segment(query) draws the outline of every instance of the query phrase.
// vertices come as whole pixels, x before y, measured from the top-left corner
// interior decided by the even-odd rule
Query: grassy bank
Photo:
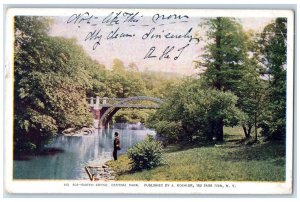
[[[285,145],[276,143],[261,143],[250,146],[246,146],[237,142],[243,137],[240,129],[234,129],[226,129],[225,143],[211,146],[188,148],[181,148],[177,146],[170,146],[166,148],[164,154],[165,164],[154,169],[135,172],[130,172],[130,162],[126,155],[120,156],[118,161],[111,161],[107,164],[118,173],[117,180],[131,180],[135,181],[142,180],[162,180],[166,181],[170,180],[174,181],[178,180],[182,181],[186,180],[191,181],[262,181],[285,181]]]

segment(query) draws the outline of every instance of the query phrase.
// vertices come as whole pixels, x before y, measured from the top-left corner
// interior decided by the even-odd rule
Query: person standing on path
[[[121,149],[120,145],[119,134],[118,132],[115,132],[114,136],[115,134],[115,136],[113,144],[114,147],[113,152],[113,157],[116,162],[117,158],[117,151]]]

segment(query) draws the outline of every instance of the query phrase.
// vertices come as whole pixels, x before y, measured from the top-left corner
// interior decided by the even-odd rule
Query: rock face
[[[104,164],[105,165],[100,166],[96,166],[88,165],[90,166],[85,166],[85,169],[87,173],[88,178],[92,181],[114,181],[116,179],[115,176],[115,172],[108,167],[108,166]]]

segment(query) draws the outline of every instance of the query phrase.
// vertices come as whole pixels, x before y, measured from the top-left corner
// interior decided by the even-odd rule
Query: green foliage
[[[112,70],[116,72],[120,72],[125,71],[125,66],[123,62],[119,59],[115,58],[113,61]]]
[[[285,53],[286,49],[285,44],[286,29],[284,19],[277,19],[276,22],[266,26],[261,36],[259,34],[252,31],[245,33],[236,19],[230,18],[217,17],[207,19],[201,25],[207,28],[205,52],[202,56],[202,60],[198,64],[198,68],[205,68],[203,75],[205,79],[204,85],[210,88],[214,88],[218,90],[227,91],[229,90],[238,97],[237,106],[242,112],[240,123],[244,129],[245,137],[249,138],[254,126],[255,136],[257,140],[258,126],[264,126],[265,130],[265,134],[282,133],[285,129],[285,120],[284,116],[285,112],[285,71],[283,67],[285,63],[286,59]],[[223,126],[221,119],[216,119],[211,122],[217,130],[217,139],[222,140],[223,136],[222,130]],[[271,80],[269,89],[264,77],[267,73]],[[281,104],[272,103],[275,99]]]
[[[106,70],[104,65],[99,64],[97,61],[91,60],[89,66],[87,67],[87,71],[90,77],[90,82],[91,86],[88,90],[87,88],[87,97],[94,97],[98,96],[103,97],[114,97],[110,89],[110,86],[106,83],[105,82],[110,76],[109,71]]]
[[[220,90],[229,90],[234,92],[239,84],[239,81],[243,74],[245,59],[247,55],[247,51],[246,36],[243,31],[242,26],[238,23],[236,19],[232,18],[222,17],[218,17],[216,18],[210,18],[205,21],[201,26],[205,26],[208,30],[206,34],[207,40],[206,39],[205,53],[201,56],[202,60],[198,64],[198,68],[206,68],[204,75],[206,79],[206,84],[210,87]]]
[[[124,98],[134,96],[139,96],[144,95],[162,98],[164,98],[171,88],[177,86],[180,82],[178,75],[166,75],[159,72],[152,72],[148,71],[142,72],[137,72],[138,68],[136,64],[131,63],[127,66],[119,59],[114,59],[112,67],[112,71],[108,70],[103,66],[94,61],[89,62],[92,64],[88,67],[88,71],[91,78],[90,82],[92,87],[87,90],[87,96],[90,97],[100,96],[101,97],[111,97]],[[145,123],[149,116],[152,112],[152,110],[139,110],[126,109],[118,111],[113,118],[115,122],[124,123],[122,122],[135,123],[140,122]],[[141,104],[140,102],[135,104]]]
[[[86,96],[114,97],[123,98],[144,95],[162,98],[167,102],[155,113],[151,110],[124,110],[117,113],[113,119],[117,122],[128,122],[135,123],[148,121],[147,126],[153,128],[169,143],[196,142],[203,137],[210,141],[214,137],[221,141],[223,137],[223,126],[235,126],[238,122],[244,127],[245,137],[249,136],[254,125],[257,137],[257,126],[263,127],[262,133],[267,136],[281,138],[285,136],[286,84],[286,18],[279,18],[273,23],[266,26],[261,36],[251,32],[244,33],[241,26],[236,19],[219,17],[207,19],[202,25],[207,28],[205,52],[202,56],[202,60],[198,62],[198,68],[204,68],[205,72],[201,75],[201,79],[187,78],[191,81],[186,81],[175,74],[164,75],[160,73],[147,71],[139,72],[137,64],[131,63],[127,66],[119,59],[114,59],[111,70],[107,70],[104,66],[87,56],[83,48],[76,44],[76,40],[48,36],[47,34],[51,20],[46,18],[17,16],[15,20],[15,48],[14,55],[15,59],[14,108],[14,141],[16,150],[38,150],[52,138],[59,131],[69,127],[81,127],[92,123],[92,118],[86,102]],[[268,82],[260,77],[268,73]]]
[[[32,153],[36,150],[40,150],[43,144],[47,143],[55,133],[57,129],[56,121],[51,117],[40,113],[35,110],[29,108],[26,111],[27,114],[23,116],[15,116],[15,123],[14,144],[14,148],[16,152],[28,152]]]
[[[152,136],[148,135],[146,139],[143,141],[138,143],[131,148],[127,150],[127,153],[128,157],[132,162],[132,170],[137,170],[150,169],[162,164],[162,147],[161,143],[155,140]]]
[[[162,181],[225,181],[259,181],[272,182],[285,181],[285,175],[286,171],[285,166],[285,146],[281,144],[277,144],[272,142],[257,144],[250,146],[244,146],[238,145],[234,142],[243,138],[243,132],[241,128],[229,128],[225,127],[225,132],[229,134],[224,136],[225,142],[219,146],[204,146],[196,148],[184,148],[177,146],[169,146],[164,149],[163,156],[165,160],[165,164],[161,166],[148,170],[144,170],[140,172],[130,172],[130,161],[125,155],[120,157],[117,161],[111,161],[107,163],[113,170],[117,172],[117,180],[124,181]]]
[[[287,46],[286,42],[287,26],[286,28],[287,18],[277,18],[276,21],[266,26],[262,34],[262,47],[261,47],[263,56],[264,56],[262,61],[265,66],[266,71],[269,75],[269,92],[267,97],[268,105],[266,109],[264,114],[264,118],[261,124],[263,134],[273,139],[284,139],[286,131],[285,132],[286,126],[286,56]]]
[[[146,89],[146,94],[149,96],[157,97],[162,99],[166,97],[170,90],[175,88],[177,86],[182,82],[182,78],[175,74],[164,74],[160,72],[157,72],[145,71],[141,73],[142,80],[144,81]]]
[[[240,123],[244,130],[245,137],[248,138],[251,136],[251,132],[254,125],[255,137],[257,140],[257,131],[258,125],[262,120],[262,116],[264,112],[264,108],[267,106],[265,101],[266,97],[267,85],[266,81],[262,79],[257,71],[258,66],[257,61],[253,58],[248,60],[246,66],[246,70],[241,80],[242,81],[237,89],[239,89],[236,93],[239,99],[237,105],[243,114],[242,119],[241,117]]]
[[[15,76],[14,91],[14,136],[15,152],[20,152],[26,150],[23,148],[29,148],[29,150],[40,150],[52,137],[56,135],[58,131],[68,127],[79,127],[92,124],[92,118],[90,114],[85,100],[86,90],[92,86],[88,83],[90,78],[86,70],[89,64],[90,59],[81,47],[77,45],[75,40],[56,37],[48,37],[47,32],[50,21],[45,18],[19,16],[15,18],[15,33],[14,72]],[[25,145],[33,145],[29,147]]]
[[[148,118],[153,112],[153,110],[145,109],[123,109],[121,110],[120,110],[115,114],[113,118],[115,123],[145,123],[148,119]]]
[[[110,82],[111,88],[116,97],[123,98],[128,97],[141,95],[145,95],[145,85],[141,78],[139,73],[135,72],[128,71],[124,72],[112,71],[113,77],[112,75],[112,79]]]
[[[203,75],[205,79],[204,83],[208,88],[212,88],[221,91],[230,91],[238,96],[239,87],[242,82],[242,78],[245,73],[245,64],[247,60],[247,37],[242,28],[241,24],[237,22],[237,20],[233,18],[223,17],[218,17],[214,18],[208,18],[199,26],[203,26],[207,28],[206,37],[206,44],[204,52],[201,57],[201,61],[199,61],[197,67],[205,69]],[[214,132],[218,141],[223,141],[223,130],[224,122],[221,117],[211,121],[210,125],[214,127]]]
[[[112,67],[112,71],[107,70],[102,66],[93,61],[92,65],[88,69],[92,78],[91,77],[92,88],[88,90],[88,96],[93,97],[97,96],[104,97],[112,97],[123,98],[140,95],[145,95],[145,85],[141,77],[140,73],[135,71],[135,69],[130,67],[126,68],[121,60],[115,59]]]
[[[206,90],[202,89],[198,81],[190,79],[172,91],[165,101],[165,102],[149,120],[147,126],[156,129],[161,136],[165,138],[169,142],[191,142],[204,137],[211,141],[215,133],[213,124],[212,126],[210,121],[217,119],[222,119],[225,125],[236,125],[240,115],[240,111],[236,108],[237,98],[236,96],[229,92],[224,92],[210,89]]]
[[[115,174],[120,175],[127,172],[131,171],[131,162],[127,155],[123,154],[123,155],[118,156],[118,160],[117,161],[111,160],[112,161],[108,161],[104,164],[109,165],[107,166],[112,169],[117,173]]]
[[[185,132],[181,122],[169,121],[161,120],[163,121],[150,120],[153,122],[147,122],[147,126],[154,128],[155,128],[156,131],[159,137],[162,137],[164,144],[170,144],[175,143],[175,144],[179,143],[183,140],[185,139]]]

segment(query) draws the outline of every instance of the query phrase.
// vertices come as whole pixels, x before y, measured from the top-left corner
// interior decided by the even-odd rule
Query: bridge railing
[[[86,99],[90,107],[99,108],[103,106],[112,106],[118,103],[124,99],[122,98],[109,98],[105,97],[101,98],[97,96],[98,97],[91,97]]]
[[[159,104],[158,103],[162,103],[163,101],[157,98],[150,97],[144,96],[140,96],[125,98],[109,98],[105,97],[101,98],[98,96],[96,97],[91,97],[86,99],[90,107],[93,107],[93,109],[99,109],[103,107],[110,107],[127,108],[159,108]],[[148,103],[147,105],[135,104],[129,103],[135,101],[133,102],[140,101],[153,101],[157,103],[157,104],[153,104],[149,105]]]

